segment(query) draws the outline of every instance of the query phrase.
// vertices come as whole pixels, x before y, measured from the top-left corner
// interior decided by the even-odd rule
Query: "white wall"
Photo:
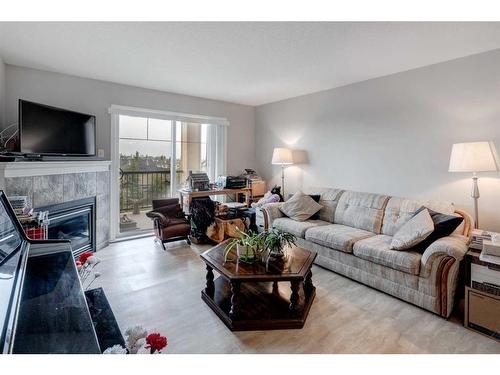
[[[105,156],[108,160],[110,156],[110,116],[107,109],[113,104],[179,112],[228,118],[230,125],[228,129],[228,153],[227,164],[229,173],[239,173],[246,167],[251,167],[255,166],[254,119],[254,107],[146,89],[55,73],[14,66],[6,64],[6,116],[9,123],[17,121],[18,99],[20,98],[95,115],[97,119],[97,147],[105,150]]]
[[[0,128],[4,125],[5,121],[5,102],[6,98],[5,83],[5,65],[1,57],[0,58]]]
[[[425,197],[452,201],[471,212],[470,175],[448,172],[449,157],[452,143],[479,140],[494,140],[500,152],[500,50],[494,51],[313,94],[261,106],[256,108],[256,153],[258,170],[267,178],[279,184],[280,168],[270,164],[273,147],[283,145],[306,152],[308,163],[290,166],[286,171],[289,192],[313,186],[327,186],[410,197]],[[479,181],[481,194],[480,205],[480,225],[485,229],[500,231],[500,173],[483,173]]]

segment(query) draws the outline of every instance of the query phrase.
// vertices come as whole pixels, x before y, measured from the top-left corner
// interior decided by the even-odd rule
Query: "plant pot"
[[[260,259],[261,263],[266,264],[267,261],[269,257],[269,253],[270,255],[268,248],[264,247],[260,252]]]
[[[272,249],[268,249],[269,255],[270,258],[279,259],[287,258],[286,257],[286,251],[282,248],[274,248]]]
[[[251,247],[249,246],[237,244],[236,247],[237,254],[238,260],[240,260],[244,262],[251,263],[257,260],[257,249],[255,246]]]
[[[270,252],[267,258],[266,263],[266,271],[269,272],[281,272],[284,268],[285,263],[286,261],[286,257],[284,253],[282,252],[277,253],[275,252]]]

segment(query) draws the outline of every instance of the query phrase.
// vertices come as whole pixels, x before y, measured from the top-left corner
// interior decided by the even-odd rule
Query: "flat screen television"
[[[96,156],[96,118],[92,115],[75,112],[46,105],[27,101],[19,99],[19,151],[24,154],[33,154],[63,156]]]

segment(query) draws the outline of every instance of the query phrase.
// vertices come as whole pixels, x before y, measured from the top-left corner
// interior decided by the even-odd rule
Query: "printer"
[[[242,176],[219,176],[217,185],[223,188],[228,189],[239,189],[247,187],[247,185],[248,181],[246,177]]]

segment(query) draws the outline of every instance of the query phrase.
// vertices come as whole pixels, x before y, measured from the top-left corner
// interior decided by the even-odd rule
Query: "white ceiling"
[[[327,22],[296,23],[286,22],[256,23],[252,22],[236,23],[175,23],[171,22],[151,23],[4,23],[0,24],[0,55],[6,63],[130,85],[250,105],[258,105],[340,86],[490,50],[500,48],[500,23],[385,23]]]

